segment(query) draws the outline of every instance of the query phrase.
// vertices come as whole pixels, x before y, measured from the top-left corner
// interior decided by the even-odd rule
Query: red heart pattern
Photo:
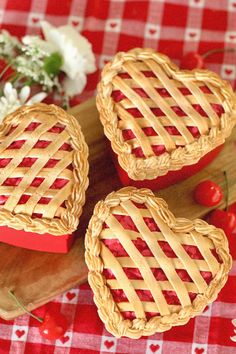
[[[65,336],[61,338],[60,337],[60,341],[64,344],[69,341],[70,337],[68,336],[69,335]]]
[[[32,20],[33,23],[38,23],[39,22],[39,18],[33,17]]]
[[[202,348],[195,348],[195,353],[198,354],[203,354],[205,350]]]
[[[16,330],[16,332],[15,332],[18,338],[20,338],[25,334],[25,330],[18,330],[20,329]]]
[[[156,29],[150,28],[149,31],[150,34],[153,35],[157,32]]]
[[[70,301],[75,298],[76,294],[72,292],[68,292],[66,295],[67,299]]]
[[[111,22],[110,25],[111,28],[113,28],[117,27],[117,23],[113,22]]]
[[[79,21],[74,20],[71,22],[74,27],[76,27],[80,24]]]
[[[227,68],[226,67],[225,72],[227,75],[231,75],[232,73],[232,69]]]
[[[104,342],[104,346],[105,345],[107,349],[109,349],[114,346],[114,341],[105,340]]]
[[[199,7],[203,7],[204,5],[204,0],[193,0],[193,3],[195,3],[195,5]]]
[[[152,344],[150,345],[150,349],[153,353],[157,352],[158,349],[159,351],[160,346],[158,344],[154,345],[156,344]]]

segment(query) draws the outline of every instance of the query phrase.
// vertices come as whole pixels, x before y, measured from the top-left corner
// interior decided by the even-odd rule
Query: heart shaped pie
[[[196,163],[205,155],[222,144],[229,135],[236,121],[235,106],[235,96],[230,85],[224,81],[215,73],[205,70],[182,71],[167,57],[150,49],[134,49],[126,53],[118,53],[110,63],[106,64],[103,70],[101,80],[98,86],[97,105],[106,136],[111,142],[112,148],[117,155],[120,166],[125,170],[130,178],[134,180],[151,180],[168,173]]]
[[[137,189],[133,187],[127,187],[110,194],[104,201],[100,201],[96,206],[88,228],[85,241],[86,251],[85,256],[89,271],[88,279],[94,293],[94,300],[98,308],[98,312],[108,331],[117,337],[126,336],[132,338],[138,338],[143,335],[151,335],[156,332],[164,332],[173,326],[186,324],[190,318],[202,312],[207,304],[215,300],[219,292],[226,282],[231,265],[227,239],[223,231],[214,227],[201,220],[192,221],[182,218],[176,218],[169,210],[164,200],[158,198],[148,189]]]
[[[0,239],[5,242],[24,247],[53,252],[66,252],[71,239],[71,234],[76,230],[85,200],[85,194],[88,184],[88,149],[79,125],[75,118],[68,114],[60,108],[53,105],[37,104],[32,106],[24,106],[7,116],[0,127]]]

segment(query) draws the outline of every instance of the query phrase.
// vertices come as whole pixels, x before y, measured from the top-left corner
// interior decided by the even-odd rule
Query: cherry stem
[[[43,321],[43,319],[37,316],[36,316],[27,310],[23,304],[21,303],[12,290],[9,289],[8,292],[9,296],[13,299],[18,306],[19,307],[22,309],[28,314],[32,317],[39,321],[41,324]]]
[[[220,48],[216,49],[213,49],[208,51],[202,55],[202,59],[203,57],[204,59],[211,55],[224,52],[235,52],[236,50],[235,48]]]
[[[229,201],[229,186],[227,172],[225,171],[223,172],[224,174],[226,189],[226,194],[225,198],[226,204],[225,211],[228,211]]]

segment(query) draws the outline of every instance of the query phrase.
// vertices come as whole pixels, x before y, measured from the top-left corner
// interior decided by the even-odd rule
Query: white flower
[[[59,52],[63,58],[63,64],[62,69],[71,79],[75,79],[81,71],[87,74],[96,71],[95,59],[90,42],[86,38],[82,36],[72,27],[68,25],[56,28],[47,22],[42,20],[41,25],[46,41],[50,43],[52,52],[55,51]]]
[[[19,93],[17,91],[12,85],[10,82],[7,82],[4,87],[3,92],[4,96],[0,97],[0,124],[6,115],[7,115],[11,113],[21,106],[24,105],[31,105],[35,103],[40,102],[47,96],[47,93],[43,92],[38,93],[29,99],[28,99],[30,95],[30,88],[29,86],[25,86],[21,89]]]
[[[61,69],[66,75],[64,80],[62,86],[66,94],[70,96],[81,93],[86,84],[87,80],[86,75],[95,71],[96,70],[95,61],[95,57],[92,51],[92,47],[89,41],[81,35],[72,27],[68,25],[56,28],[44,20],[41,24],[45,40],[42,40],[37,37],[29,36],[25,36],[23,39],[23,43],[27,45],[33,45],[37,46],[49,55],[56,52],[60,54],[63,60],[63,63]]]
[[[65,77],[65,78],[62,83],[62,85],[63,89],[68,96],[71,97],[82,92],[86,84],[87,80],[86,74],[82,73],[81,73],[77,75],[75,79],[70,79],[69,77]]]

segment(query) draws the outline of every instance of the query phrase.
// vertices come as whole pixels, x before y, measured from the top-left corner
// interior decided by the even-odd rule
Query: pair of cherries
[[[223,229],[226,235],[230,237],[236,228],[236,203],[235,203],[228,207],[228,185],[227,176],[225,172],[225,177],[227,188],[226,206],[225,210],[217,209],[213,210],[209,215],[208,219],[209,223],[219,228]],[[210,180],[205,180],[197,185],[194,191],[194,198],[197,203],[204,206],[209,207],[217,206],[221,202],[223,198],[223,192],[220,186],[214,182]]]

